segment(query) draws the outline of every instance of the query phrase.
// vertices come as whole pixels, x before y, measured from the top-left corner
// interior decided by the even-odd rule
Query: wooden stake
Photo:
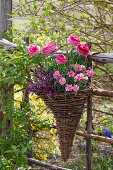
[[[87,121],[86,125],[87,133],[90,133],[88,134],[92,133],[92,96],[88,96],[87,103]],[[92,151],[91,153],[92,149],[91,140],[92,139],[88,138],[86,140],[86,168],[87,170],[91,170],[91,159]]]
[[[89,95],[87,101],[87,118],[86,127],[87,133],[90,133],[88,134],[92,133],[92,97],[93,96]],[[91,139],[89,138],[87,138],[86,141],[86,168],[87,170],[91,170],[92,168],[91,167],[91,163],[92,149]],[[92,67],[92,62],[87,58],[87,67],[88,69],[91,65]],[[88,84],[91,85],[91,78],[88,79]]]

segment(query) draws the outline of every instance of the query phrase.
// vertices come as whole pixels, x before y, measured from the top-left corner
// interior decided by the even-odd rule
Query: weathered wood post
[[[29,103],[29,93],[26,89],[26,84],[24,84],[23,87],[24,87],[23,94],[23,98],[22,99],[23,103]],[[26,121],[28,124],[29,125],[28,128],[27,133],[28,131],[29,136],[32,136],[32,132],[31,125],[29,121],[30,120],[26,120]],[[33,152],[31,148],[31,150],[27,149],[27,155],[28,159],[32,157],[33,157]],[[25,41],[27,46],[29,46],[29,39],[30,41],[29,37],[25,37],[24,40]],[[33,165],[33,162],[28,161],[28,165],[31,166]],[[30,75],[28,75],[28,79],[30,79]],[[30,108],[28,108],[28,112],[30,112]]]
[[[90,133],[88,134],[92,133],[92,96],[88,96],[87,103],[87,133]],[[87,170],[91,170],[91,163],[92,149],[91,139],[89,138],[87,138],[86,141],[86,168]]]
[[[12,23],[12,21],[10,20],[12,12],[12,0],[0,0],[0,39],[4,38],[6,36],[6,32],[9,31],[9,33],[12,33],[11,29]],[[0,97],[1,95],[0,100],[0,125],[1,123],[4,118],[4,112],[2,111],[5,111],[4,106],[2,104],[2,100],[5,100],[7,94],[4,94],[3,91],[3,89],[0,89]],[[13,87],[8,87],[8,82],[6,82],[5,87],[4,85],[5,91],[7,93],[7,89],[9,93],[12,94],[13,97]],[[0,134],[3,133],[4,133],[5,129],[0,129]],[[9,121],[7,121],[5,126],[7,126],[7,124]],[[10,125],[12,124],[12,121],[10,121]],[[4,95],[5,97],[5,98],[3,97]]]
[[[89,95],[87,101],[87,118],[86,127],[87,133],[92,133],[92,97],[93,96]],[[91,170],[92,169],[91,166],[91,158],[92,150],[91,152],[92,148],[91,140],[92,139],[88,138],[86,140],[86,170]],[[92,62],[91,61],[87,59],[87,67],[91,67],[92,66]],[[90,77],[88,81],[89,85],[91,85],[91,79]],[[90,49],[91,47],[91,43],[89,47]]]
[[[12,12],[12,0],[0,0],[0,39],[4,37],[5,36],[5,32],[8,30],[11,34],[11,31],[12,21],[10,20]]]

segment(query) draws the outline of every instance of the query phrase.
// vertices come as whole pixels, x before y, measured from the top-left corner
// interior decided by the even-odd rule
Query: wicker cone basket
[[[52,110],[53,113],[56,120],[57,132],[58,132],[60,147],[62,159],[65,161],[67,161],[71,152],[74,137],[76,129],[80,120],[81,116],[83,113],[84,105],[86,101],[88,95],[90,91],[88,90],[84,90],[86,91],[82,91],[76,94],[77,93],[68,94],[66,95],[66,99],[64,94],[58,94],[52,99],[47,96],[48,95],[41,94],[40,96],[48,107]]]

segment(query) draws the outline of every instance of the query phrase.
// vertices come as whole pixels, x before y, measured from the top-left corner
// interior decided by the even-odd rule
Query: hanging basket
[[[67,93],[66,96],[63,94],[58,94],[53,98],[52,99],[46,95],[42,94],[40,96],[45,103],[51,110],[53,113],[56,120],[57,132],[58,132],[60,147],[62,159],[65,161],[67,161],[69,157],[72,147],[74,137],[76,129],[80,120],[81,116],[83,113],[84,105],[86,102],[87,97],[91,92],[91,88],[88,88],[82,91],[79,91],[79,93],[70,93],[72,94]]]

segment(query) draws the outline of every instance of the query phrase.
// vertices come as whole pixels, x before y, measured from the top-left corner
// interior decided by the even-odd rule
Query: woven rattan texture
[[[71,152],[73,141],[76,129],[80,120],[82,113],[83,113],[84,105],[86,101],[88,93],[77,94],[73,93],[74,94],[67,94],[65,99],[65,95],[63,94],[57,94],[54,99],[52,99],[47,96],[43,94],[40,95],[43,100],[45,103],[52,111],[56,120],[57,132],[58,132],[60,147],[62,159],[65,161],[67,161]]]

